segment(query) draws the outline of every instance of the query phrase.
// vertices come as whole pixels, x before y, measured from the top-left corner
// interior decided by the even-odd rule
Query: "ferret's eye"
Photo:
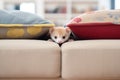
[[[54,36],[55,39],[57,39],[57,36]]]
[[[65,39],[65,36],[61,37],[64,39]]]

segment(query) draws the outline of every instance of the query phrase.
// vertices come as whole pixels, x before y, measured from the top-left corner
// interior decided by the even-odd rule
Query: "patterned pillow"
[[[120,10],[102,10],[104,11],[100,10],[102,11],[98,11],[87,13],[85,13],[81,15],[74,18],[66,24],[67,26],[71,28],[72,32],[80,39],[120,39],[120,24],[119,26],[120,22]]]
[[[95,11],[87,13],[82,14],[72,19],[68,24],[74,23],[78,23],[76,24],[81,23],[106,23],[104,22],[118,23],[119,25],[120,21],[120,10],[98,10],[100,11]]]
[[[24,39],[33,38],[37,38],[42,36],[48,33],[49,29],[49,28],[54,26],[54,24],[27,24],[29,25],[25,24],[0,24],[0,39]]]
[[[25,38],[24,39],[32,38],[36,38],[40,37],[39,38],[48,33],[49,29],[49,28],[54,26],[54,24],[49,21],[42,18],[41,17],[34,14],[29,13],[20,11],[10,11],[0,10],[0,38],[3,39],[7,38],[12,39],[21,39]]]

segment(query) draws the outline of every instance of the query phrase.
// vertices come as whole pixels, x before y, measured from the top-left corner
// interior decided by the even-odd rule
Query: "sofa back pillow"
[[[120,39],[120,24],[119,26],[120,20],[120,10],[103,10],[99,11],[96,11],[88,13],[81,14],[81,15],[74,18],[66,24],[67,26],[71,28],[72,32],[80,39]]]
[[[3,39],[21,39],[25,38],[24,39],[32,38],[36,38],[40,37],[39,38],[48,33],[50,27],[54,27],[54,24],[51,22],[42,18],[41,17],[34,14],[20,11],[10,11],[0,10],[0,38]]]

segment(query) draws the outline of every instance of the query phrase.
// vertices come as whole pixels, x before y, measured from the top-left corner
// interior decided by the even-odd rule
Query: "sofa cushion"
[[[56,78],[60,76],[60,49],[58,45],[52,42],[45,41],[39,40],[0,40],[0,78]]]
[[[19,39],[23,38],[21,39],[25,38],[23,39],[34,38],[38,38],[38,37],[40,38],[48,33],[50,27],[53,27],[54,25],[53,23],[45,19],[41,18],[41,17],[34,14],[29,13],[20,11],[8,11],[0,10],[0,39],[4,39],[5,38],[9,39],[13,38],[11,39],[15,38],[14,39],[18,38],[16,39],[21,38]]]
[[[101,11],[97,11],[88,13],[81,14],[81,15],[74,18],[66,24],[79,39],[120,39],[120,10],[99,10]]]
[[[84,41],[79,41],[69,42],[62,45],[62,77],[65,79],[79,79],[77,80],[84,79],[102,79],[100,80],[107,79],[120,79],[120,63],[119,65],[120,57],[120,40],[82,40]]]

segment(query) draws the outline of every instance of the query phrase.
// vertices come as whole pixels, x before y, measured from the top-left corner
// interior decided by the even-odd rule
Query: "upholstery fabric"
[[[59,78],[60,76],[60,49],[58,45],[52,42],[50,42],[39,40],[11,40],[7,39],[9,40],[0,40],[0,78],[32,78]]]
[[[120,62],[119,64],[120,58],[120,40],[85,40],[81,41],[69,42],[62,45],[62,78],[67,79],[97,79],[104,79],[102,80],[109,79],[120,79]]]

